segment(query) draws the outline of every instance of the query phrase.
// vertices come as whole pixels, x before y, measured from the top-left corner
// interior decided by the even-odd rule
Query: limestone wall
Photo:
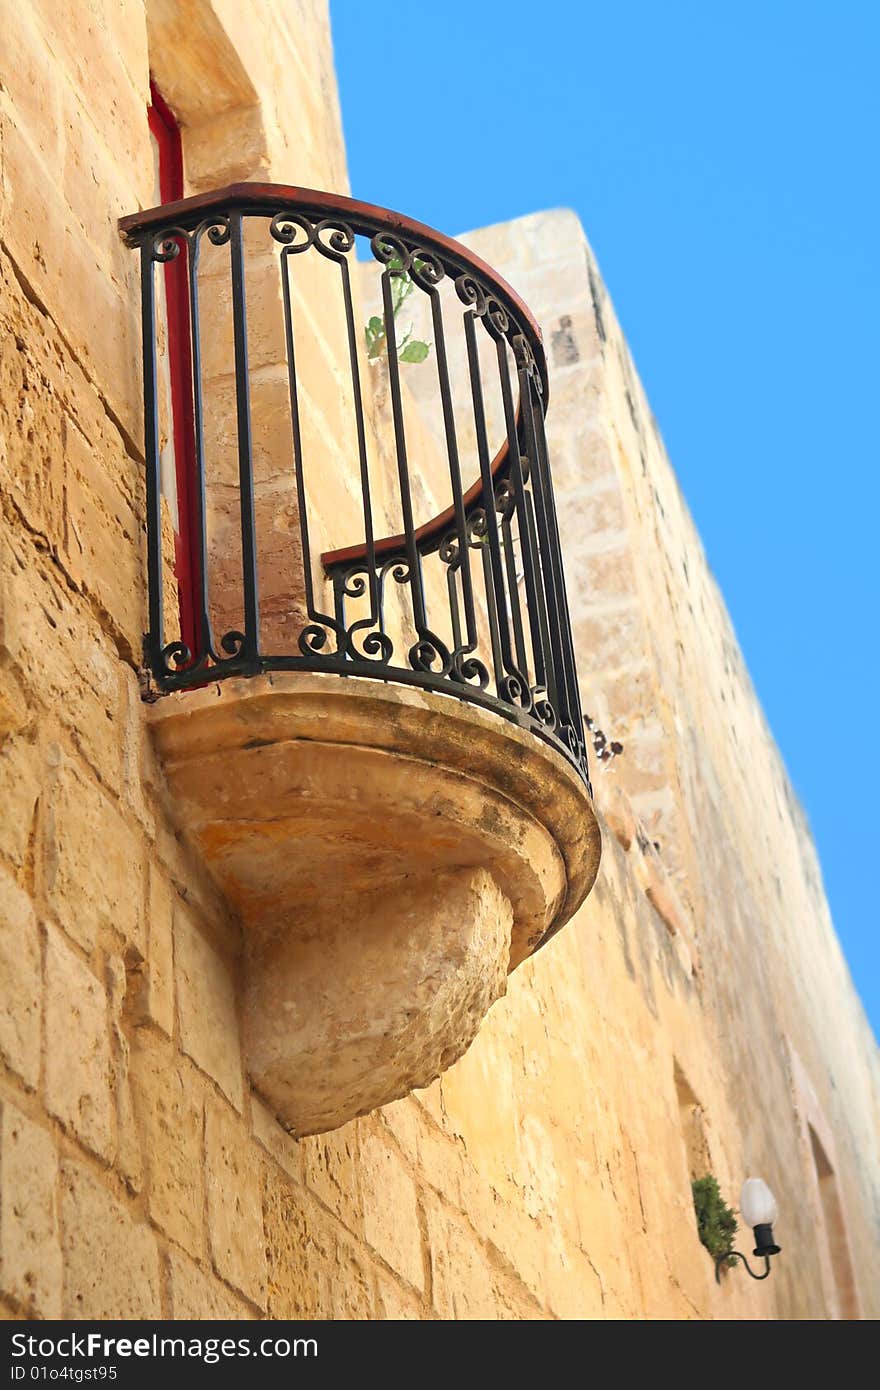
[[[553,376],[549,431],[584,704],[609,734],[625,742],[625,754],[595,778],[599,804],[618,816],[616,788],[625,791],[671,881],[695,965],[703,1017],[712,1022],[748,1165],[763,1171],[780,1194],[788,1193],[786,1223],[795,1223],[805,1247],[797,1279],[790,1278],[790,1316],[814,1316],[821,1305],[825,1248],[814,1164],[798,1152],[804,1105],[795,1080],[799,1070],[810,1077],[810,1094],[836,1144],[841,1213],[865,1300],[878,1285],[873,1270],[880,1216],[877,1049],[834,934],[810,832],[761,711],[733,631],[583,230],[574,214],[557,210],[462,238],[500,269],[532,306],[542,324]],[[705,440],[705,465],[712,468],[712,440]]]
[[[578,501],[578,531],[565,539],[589,558],[592,586],[573,584],[581,662],[591,706],[629,745],[617,773],[651,835],[627,834],[627,803],[600,793],[617,833],[608,833],[599,883],[576,921],[514,976],[471,1051],[436,1085],[326,1137],[295,1142],[250,1093],[240,1057],[240,932],[171,825],[163,782],[147,739],[137,673],[145,609],[137,259],[118,241],[116,218],[151,200],[153,165],[145,118],[150,68],[182,121],[189,190],[254,176],[345,191],[345,166],[324,0],[259,5],[206,0],[93,0],[73,6],[0,0],[0,468],[3,531],[0,570],[0,1083],[0,1297],[6,1316],[85,1317],[728,1317],[827,1316],[835,1310],[835,1270],[817,1254],[808,1163],[814,1132],[833,1150],[863,1313],[876,1315],[876,1059],[828,920],[811,845],[767,733],[598,281],[604,338],[587,287],[582,232],[569,218],[552,221],[553,261],[538,220],[485,235],[486,248],[545,318],[554,382],[560,483]],[[733,1274],[720,1289],[693,1227],[688,1176],[707,1159],[730,1195],[755,1167],[779,1190],[783,1255],[766,1285]],[[664,882],[684,914],[676,937]]]

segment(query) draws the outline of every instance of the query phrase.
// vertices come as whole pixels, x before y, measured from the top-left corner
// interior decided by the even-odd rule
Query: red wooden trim
[[[191,335],[189,311],[189,274],[185,255],[181,254],[164,265],[168,338],[168,352],[171,404],[171,417],[177,489],[178,530],[175,536],[175,564],[180,612],[181,638],[193,653],[199,650],[201,638],[199,608],[196,599],[200,562],[199,540],[196,531],[197,512],[193,391],[191,367]],[[184,185],[182,143],[179,124],[155,84],[150,82],[151,105],[148,109],[149,128],[158,146],[160,195],[163,204],[176,203],[183,197]]]
[[[159,146],[159,164],[160,196],[163,204],[176,202],[183,198],[184,181],[183,174],[182,144],[179,125],[173,113],[155,83],[151,79],[150,86],[151,105],[148,109],[148,121],[150,129]]]

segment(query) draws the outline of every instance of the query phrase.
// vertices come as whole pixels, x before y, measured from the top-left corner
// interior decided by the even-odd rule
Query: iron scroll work
[[[546,364],[538,328],[517,295],[467,248],[409,219],[339,196],[266,185],[240,185],[122,219],[127,244],[140,248],[144,378],[149,628],[144,640],[145,663],[160,693],[185,689],[231,676],[297,669],[405,683],[474,703],[514,722],[561,752],[589,786],[586,746],[544,424],[548,396]],[[266,642],[261,619],[261,551],[254,438],[261,402],[249,362],[248,263],[259,243],[260,276],[277,275],[279,337],[286,367],[288,476],[296,517],[291,541],[302,620],[288,647]],[[337,267],[352,457],[358,520],[353,544],[316,555],[313,490],[300,375],[308,344],[299,322],[295,288],[300,257],[319,257]],[[163,610],[162,440],[160,430],[162,301],[157,289],[160,268],[180,256],[186,261],[194,473],[190,584],[194,611],[188,641],[168,633],[170,613]],[[229,377],[234,383],[236,581],[240,591],[237,622],[218,614],[213,592],[217,559],[210,540],[211,443],[203,357],[206,335],[200,265],[207,247],[227,257],[231,355]],[[374,259],[387,349],[382,363],[389,439],[383,508],[379,508],[366,395],[372,387],[355,284],[359,237]],[[416,504],[424,502],[409,429],[406,371],[430,372],[443,481],[451,501],[445,511],[419,524]],[[414,368],[402,368],[393,306],[395,277],[408,276],[420,296],[431,339],[430,359]],[[377,536],[388,518],[388,473],[398,534]],[[492,389],[497,439],[491,442],[485,399]]]

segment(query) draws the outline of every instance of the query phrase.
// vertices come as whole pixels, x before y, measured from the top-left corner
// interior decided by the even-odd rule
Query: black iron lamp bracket
[[[715,1266],[715,1275],[717,1284],[721,1282],[721,1269],[728,1261],[739,1260],[744,1264],[747,1272],[752,1279],[761,1280],[767,1278],[770,1273],[770,1255],[764,1255],[765,1268],[763,1273],[758,1274],[753,1271],[744,1255],[736,1251],[732,1251],[716,1259]]]

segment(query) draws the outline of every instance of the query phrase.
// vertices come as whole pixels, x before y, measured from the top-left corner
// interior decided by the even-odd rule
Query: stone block
[[[424,1270],[423,1249],[417,1189],[414,1181],[390,1140],[371,1130],[366,1130],[360,1137],[360,1167],[364,1209],[364,1234],[367,1242],[393,1270],[420,1292],[424,1290]]]
[[[146,33],[143,10],[132,0],[92,0],[87,4],[70,6],[60,23],[56,0],[34,0],[33,7],[55,60],[55,70],[77,94],[80,106],[75,123],[88,119],[99,129],[114,132],[118,162],[123,168],[153,170],[147,158],[149,146],[144,113],[148,98],[148,85],[145,79]]]
[[[59,1234],[57,1202],[58,1164],[51,1133],[28,1119],[9,1103],[3,1103],[2,1142],[0,1146],[0,1164],[2,1168],[2,1196],[0,1200],[0,1289],[15,1301],[26,1315],[57,1320],[61,1315],[62,1262]]]
[[[113,1142],[110,1058],[106,998],[104,990],[89,968],[65,941],[61,933],[50,925],[47,929],[46,954],[46,1102],[49,1109],[84,1145],[103,1158],[112,1157]]]
[[[137,270],[137,258],[122,242],[117,233],[114,216],[95,220],[95,208],[97,200],[120,216],[138,206],[145,182],[139,167],[120,161],[114,127],[98,127],[85,115],[90,106],[72,87],[66,86],[62,91],[62,102],[67,136],[58,176],[59,189],[64,201],[116,279],[125,283]]]
[[[0,746],[8,736],[22,728],[28,721],[28,711],[24,696],[19,684],[13,673],[7,670],[0,669]]]
[[[492,1267],[485,1247],[465,1223],[432,1201],[426,1208],[427,1236],[432,1275],[432,1292],[434,1308],[439,1317],[446,1320],[493,1320],[498,1316]]]
[[[218,1280],[198,1267],[194,1262],[181,1252],[172,1248],[168,1250],[167,1262],[171,1307],[171,1317],[175,1320],[207,1321],[251,1320],[255,1317],[252,1308],[240,1299]]]
[[[257,104],[249,104],[215,115],[211,119],[187,127],[186,169],[188,187],[194,192],[209,191],[228,183],[249,180],[265,180],[269,175],[265,132],[263,126],[263,109]],[[190,101],[194,90],[189,67],[184,82]]]
[[[601,779],[596,799],[611,832],[624,851],[628,851],[636,839],[637,833],[637,819],[628,796],[621,786],[612,778],[606,777]]]
[[[227,959],[200,931],[192,914],[182,903],[177,903],[174,917],[174,967],[181,1046],[197,1065],[212,1078],[237,1109],[241,1110],[243,1099],[242,1066],[234,981],[231,967]]]
[[[4,605],[8,620],[4,624],[3,643],[28,699],[43,702],[68,728],[75,744],[106,784],[115,789],[120,783],[122,733],[124,708],[118,656],[94,622],[83,599],[78,599],[61,579],[57,568],[23,545],[12,552],[6,568]]]
[[[107,467],[110,459],[123,448],[118,440],[114,450],[106,440],[97,446],[72,427],[67,430],[66,528],[63,555],[65,567],[77,586],[93,597],[106,614],[130,654],[139,661],[142,635],[146,622],[147,602],[141,521],[124,486],[120,481],[120,469]]]
[[[598,1272],[584,1253],[575,1248],[558,1248],[555,1242],[547,1245],[544,1294],[549,1307],[556,1317],[567,1320],[590,1320],[605,1316],[602,1285]]]
[[[54,56],[45,39],[31,7],[22,7],[4,23],[4,89],[7,100],[11,103],[16,125],[26,132],[38,156],[57,167],[63,149],[64,139],[60,93]]]
[[[204,1248],[204,1182],[202,1156],[203,1112],[202,1088],[189,1065],[171,1049],[145,1034],[140,1034],[132,1054],[132,1075],[136,1110],[142,1127],[143,1145],[147,1168],[147,1203],[151,1219],[166,1235],[192,1254],[198,1256]]]
[[[410,1288],[401,1284],[383,1271],[376,1276],[376,1319],[389,1321],[420,1320],[425,1316],[423,1306]]]
[[[26,280],[42,302],[53,306],[53,316],[79,362],[85,366],[97,390],[108,399],[117,418],[125,421],[129,436],[137,439],[142,429],[142,399],[139,385],[141,356],[136,287],[136,260],[131,256],[130,282],[122,287],[108,271],[65,203],[56,196],[56,180],[21,131],[5,112],[0,116],[5,172],[5,187],[9,192],[2,221],[4,240]],[[103,218],[114,236],[113,216]],[[144,120],[144,154],[147,137]]]
[[[279,1120],[259,1100],[256,1096],[252,1095],[250,1102],[251,1124],[254,1137],[281,1168],[292,1178],[301,1181],[303,1173],[303,1156],[304,1144],[286,1132]]]
[[[268,1313],[271,1318],[336,1319],[369,1319],[375,1316],[372,1271],[361,1249],[339,1232],[331,1216],[324,1212],[305,1191],[277,1170],[267,1170],[264,1187],[264,1212],[268,1269]]]
[[[29,526],[55,545],[62,540],[65,478],[64,439],[67,426],[62,399],[55,388],[58,368],[44,328],[36,323],[33,307],[23,297],[19,286],[7,271],[0,284],[0,316],[4,341],[0,351],[0,400],[0,476],[5,491]],[[43,390],[34,389],[38,381]]]
[[[259,1307],[264,1307],[266,1299],[266,1252],[263,1225],[260,1163],[256,1161],[253,1149],[239,1119],[226,1106],[210,1100],[206,1105],[205,1130],[206,1182],[210,1249],[214,1267],[219,1275]]]
[[[7,1065],[31,1088],[36,1088],[39,1079],[42,986],[39,938],[31,900],[5,869],[0,869],[0,1026],[0,1054]]]
[[[351,1230],[359,1234],[363,1231],[363,1213],[359,1177],[360,1162],[358,1145],[359,1123],[353,1122],[334,1133],[306,1137],[299,1142],[306,1184],[324,1204]]]
[[[157,864],[151,863],[149,871],[147,938],[147,957],[144,964],[137,999],[137,1012],[134,1020],[137,1024],[152,1023],[170,1037],[174,1029],[173,916],[177,895],[176,890]]]
[[[61,1213],[64,1268],[62,1316],[67,1319],[156,1319],[162,1316],[158,1250],[153,1232],[110,1192],[104,1182],[75,1161],[65,1160],[61,1166]]]
[[[116,932],[144,952],[142,913],[142,846],[139,834],[131,829],[105,793],[70,760],[57,753],[54,775],[49,783],[45,821],[45,883],[49,905],[71,937],[87,950],[92,950],[102,931]]]
[[[143,1184],[143,1158],[139,1132],[135,1117],[131,1081],[131,1054],[128,1023],[128,1003],[137,975],[136,967],[141,961],[133,949],[126,960],[117,955],[108,955],[105,960],[105,976],[107,983],[110,1015],[111,1077],[116,1106],[116,1144],[115,1163],[116,1169],[129,1191],[136,1193],[141,1191]]]

